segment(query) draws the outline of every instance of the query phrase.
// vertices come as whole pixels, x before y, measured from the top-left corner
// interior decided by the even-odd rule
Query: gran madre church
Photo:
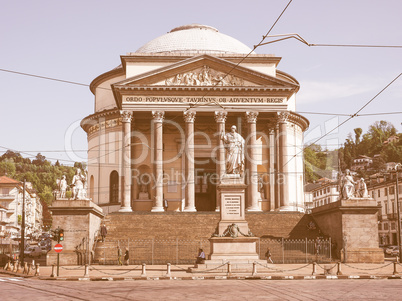
[[[196,24],[174,28],[168,33],[150,41],[135,52],[121,56],[121,66],[97,76],[89,86],[95,97],[95,112],[82,120],[81,125],[88,137],[88,195],[105,213],[141,211],[158,212],[168,211],[187,212],[220,211],[221,199],[218,188],[223,184],[223,179],[228,176],[245,185],[244,201],[247,212],[271,211],[304,211],[303,168],[303,133],[309,126],[308,120],[295,112],[299,82],[290,75],[276,68],[282,58],[267,54],[257,54],[241,42],[209,26]],[[239,168],[228,171],[232,154],[224,137],[231,132],[235,132],[243,138],[234,155]],[[238,210],[235,203],[226,205],[228,210]]]

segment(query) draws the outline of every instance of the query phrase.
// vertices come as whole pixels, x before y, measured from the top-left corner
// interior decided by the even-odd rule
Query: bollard
[[[313,276],[316,275],[316,262],[313,262],[313,269],[312,274]]]
[[[394,270],[393,271],[393,275],[398,275],[397,268],[397,263],[399,262],[395,261],[393,263]]]
[[[9,270],[10,266],[10,261],[8,261],[5,266],[4,269],[4,270],[8,271],[6,270]]]
[[[40,264],[38,262],[36,265],[36,268],[34,276],[39,276],[40,274],[39,268]]]
[[[28,266],[27,262],[24,262],[23,274],[27,274],[28,270]]]
[[[230,275],[231,275],[232,270],[231,269],[231,263],[229,262],[227,262],[227,274]]]
[[[88,264],[85,264],[84,278],[88,278],[89,276],[89,269]]]
[[[55,272],[55,264],[53,264],[52,267],[52,272],[50,276],[51,277],[53,278],[56,277]]]
[[[341,266],[341,262],[338,262],[337,265],[337,273],[336,274],[338,275],[342,275]]]
[[[142,263],[142,270],[141,277],[146,277],[146,264],[144,263]]]
[[[257,274],[257,267],[256,262],[253,262],[253,267],[252,276],[256,276]]]
[[[167,272],[165,276],[167,277],[171,277],[171,264],[169,263],[167,263]]]
[[[12,272],[16,272],[18,268],[19,263],[17,259],[14,263],[13,269]]]

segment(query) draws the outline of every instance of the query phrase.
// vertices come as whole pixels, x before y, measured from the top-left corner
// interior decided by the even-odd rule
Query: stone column
[[[269,137],[269,159],[268,163],[269,181],[269,190],[267,195],[268,195],[270,203],[270,211],[274,211],[275,209],[275,123],[271,122],[267,124],[267,128]]]
[[[163,201],[163,129],[164,111],[152,111],[154,127],[154,173],[155,180],[154,183],[155,187],[154,200],[154,204],[150,212],[164,212]]]
[[[287,134],[287,125],[286,121],[288,117],[289,112],[282,112],[278,114],[279,134],[278,140],[279,144],[279,158],[278,167],[279,173],[280,179],[279,177],[280,203],[280,208],[284,210],[290,210],[289,206],[290,202],[289,197],[289,189],[288,184],[289,186],[288,175],[288,167]]]
[[[225,162],[225,151],[223,142],[221,138],[221,134],[225,131],[225,123],[227,115],[227,112],[223,111],[215,111],[215,120],[217,124],[217,144],[218,148],[217,153],[217,175],[219,178],[219,182],[220,184],[222,178],[226,171]],[[220,195],[218,191],[217,190],[216,201],[216,210],[214,211],[220,211]]]
[[[184,212],[196,212],[195,203],[195,180],[194,156],[194,123],[196,112],[192,111],[184,111],[185,128],[186,132],[185,133],[186,136],[185,147],[186,160],[185,165],[185,179],[186,183],[185,196],[185,205]]]
[[[132,112],[130,111],[121,110],[120,113],[122,118],[123,128],[122,164],[123,176],[123,183],[122,187],[123,187],[122,195],[123,197],[121,207],[119,212],[132,212],[131,203],[131,130]]]
[[[261,211],[259,204],[260,194],[258,190],[258,177],[256,149],[256,124],[258,112],[246,112],[246,117],[248,125],[248,136],[246,140],[247,144],[246,160],[248,161],[248,206],[247,211]]]

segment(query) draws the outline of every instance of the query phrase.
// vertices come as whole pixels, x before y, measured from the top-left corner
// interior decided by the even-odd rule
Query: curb
[[[398,275],[341,275],[337,276],[333,275],[317,275],[315,276],[195,276],[173,277],[103,277],[38,277],[39,280],[68,281],[144,281],[148,280],[152,281],[165,280],[347,280],[349,279],[354,280],[361,279],[365,280],[370,279],[402,279],[402,276]]]

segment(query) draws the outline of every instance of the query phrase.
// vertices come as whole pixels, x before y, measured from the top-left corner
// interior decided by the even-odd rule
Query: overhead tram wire
[[[255,51],[259,46],[264,45],[263,42],[268,36],[279,20],[285,12],[293,0],[290,0],[279,16],[269,30],[266,35],[263,35],[262,40],[256,45],[254,45],[252,50],[245,56],[233,67],[225,74],[225,76],[220,79],[213,87],[214,88],[223,80],[246,59],[249,55]],[[208,105],[206,104],[199,104],[198,105],[199,101],[197,101],[193,104],[190,104],[190,107],[184,111],[186,112],[192,108],[199,106]],[[215,104],[225,110],[225,109],[219,102],[215,101],[214,104]],[[202,99],[209,94],[209,90],[200,98]]]
[[[375,45],[353,44],[327,44],[309,43],[297,33],[291,33],[287,34],[280,34],[268,36],[271,38],[282,37],[280,38],[272,41],[266,42],[260,45],[266,45],[277,42],[289,39],[295,39],[300,42],[310,47],[348,47],[369,48],[402,48],[402,45]]]
[[[309,145],[305,147],[304,148],[304,149],[309,147],[316,143],[320,140],[328,135],[337,129],[350,120],[358,116],[359,111],[360,112],[366,107],[383,92],[399,78],[402,74],[401,72],[397,77],[396,77],[379,92],[361,107],[357,112],[353,114],[348,118],[340,124],[334,128],[317,139]],[[284,165],[285,166],[294,158],[298,156],[303,150],[296,154],[291,157]]]

